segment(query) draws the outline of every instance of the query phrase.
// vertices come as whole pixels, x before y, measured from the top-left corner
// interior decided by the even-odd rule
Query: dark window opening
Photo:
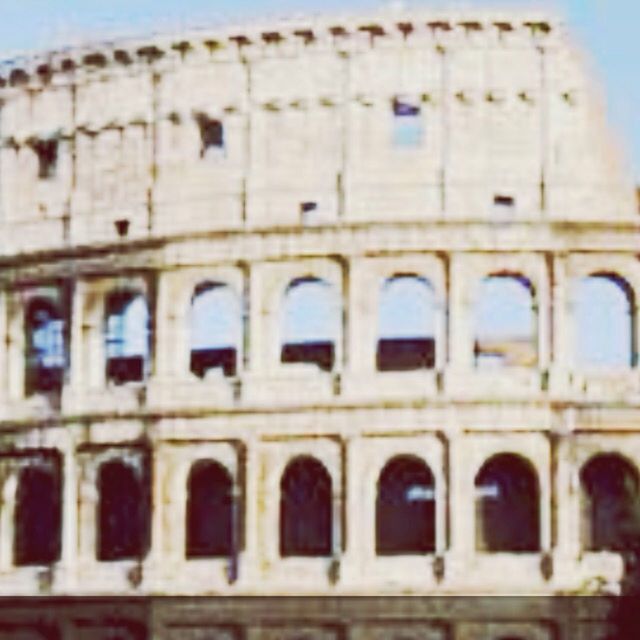
[[[130,382],[142,382],[146,377],[149,352],[149,343],[150,337],[148,308],[143,296],[129,292],[116,292],[107,298],[106,341],[107,358],[106,365],[106,374],[107,380],[116,384],[122,384]]]
[[[228,348],[210,349],[192,350],[190,368],[193,373],[201,378],[205,377],[208,371],[214,369],[221,369],[226,377],[235,377],[237,369],[237,353],[235,348],[230,347]]]
[[[420,460],[411,456],[401,456],[389,462],[381,472],[378,483],[376,509],[376,553],[381,555],[429,553],[435,551],[435,485],[433,476],[429,468]]]
[[[55,177],[57,169],[59,142],[56,138],[51,139],[37,139],[31,141],[31,146],[36,154],[38,159],[38,177],[41,179],[49,179]]]
[[[515,206],[515,198],[511,196],[503,195],[494,195],[494,205],[501,207],[511,208]]]
[[[435,368],[435,340],[431,338],[389,338],[378,340],[376,362],[378,371],[403,371]]]
[[[529,463],[518,456],[510,454],[501,454],[494,457],[484,464],[476,477],[475,483],[476,493],[476,547],[479,551],[492,552],[534,552],[540,550],[539,492],[537,475]]]
[[[595,457],[584,466],[580,474],[582,489],[582,516],[583,544],[586,549],[594,551],[610,550],[615,551],[622,551],[629,548],[634,543],[634,524],[637,519],[638,477],[637,470],[619,455],[611,454],[603,454]]]
[[[576,283],[574,308],[575,328],[575,362],[577,366],[592,367],[628,368],[635,366],[637,359],[636,323],[635,312],[635,292],[628,282],[615,273],[595,273],[587,277],[582,278]]]
[[[393,117],[393,126],[392,137],[394,146],[408,148],[417,147],[421,145],[423,141],[424,132],[420,105],[417,101],[412,101],[395,97],[392,102]]]
[[[186,557],[190,558],[207,557],[223,557],[231,555],[234,551],[233,484],[230,475],[220,464],[210,461],[202,461],[195,464],[190,473],[188,485]]]
[[[16,501],[14,550],[15,564],[19,566],[49,564],[59,560],[61,551],[62,505],[60,464],[57,459],[55,464],[51,462],[45,467],[35,465],[23,468],[19,476]]]
[[[393,112],[395,116],[402,117],[407,117],[418,116],[420,113],[420,106],[416,104],[401,100],[400,98],[393,98]]]
[[[328,472],[320,462],[310,457],[303,457],[295,460],[289,464],[281,479],[280,520],[280,555],[285,556],[330,556],[332,552],[332,483]]]
[[[306,343],[286,344],[282,346],[281,357],[281,363],[307,363],[317,365],[321,370],[329,372],[333,370],[335,359],[335,347],[333,342],[308,342]]]
[[[141,475],[129,464],[118,461],[102,463],[99,471],[98,482],[99,501],[98,506],[98,545],[98,560],[105,561],[142,558],[148,549],[150,529],[150,506],[148,481],[148,475],[144,469]]]
[[[64,332],[64,322],[55,306],[45,300],[34,300],[29,306],[26,316],[26,347],[25,388],[26,395],[37,393],[59,393],[63,385],[66,360]]]
[[[332,285],[325,281],[314,277],[303,277],[292,281],[287,288],[284,300],[282,319],[282,336],[280,359],[282,363],[307,363],[315,365],[325,371],[331,371],[335,365],[336,345],[341,334],[342,316],[340,305]]]
[[[224,128],[222,122],[216,119],[210,118],[208,115],[201,112],[196,112],[194,117],[199,128],[201,142],[200,157],[204,159],[209,149],[224,149]]]
[[[434,337],[437,313],[434,289],[428,280],[413,274],[397,274],[385,281],[381,288],[378,309],[378,337],[376,359],[377,371],[405,371],[435,367],[436,345]]]
[[[498,272],[484,278],[480,284],[478,297],[474,310],[474,338],[473,350],[475,366],[480,368],[533,367],[537,365],[538,359],[537,313],[534,301],[535,293],[532,284],[526,277],[516,273]]]

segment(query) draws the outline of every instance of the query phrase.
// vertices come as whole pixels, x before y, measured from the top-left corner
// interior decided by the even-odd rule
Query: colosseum
[[[531,11],[429,11],[382,10],[365,16],[327,16],[115,41],[27,55],[0,64],[0,637],[9,640],[535,640],[604,639],[610,602],[623,583],[630,514],[640,494],[639,221],[634,183],[609,124],[590,67],[559,18]]]

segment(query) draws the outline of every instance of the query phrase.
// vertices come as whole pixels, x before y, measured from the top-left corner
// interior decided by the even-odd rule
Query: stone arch
[[[487,552],[535,552],[540,550],[540,492],[538,475],[532,463],[521,455],[510,453],[500,453],[493,456],[482,465],[475,478],[476,528],[476,550]]]
[[[42,297],[38,297],[31,300],[27,307],[25,315],[25,391],[27,395],[44,392],[60,392],[62,388],[66,361],[64,320],[61,312],[57,305],[52,301]]]
[[[577,366],[635,367],[637,356],[635,308],[635,291],[626,279],[613,272],[598,271],[579,279],[575,286],[574,300],[575,354],[574,361]]]
[[[47,461],[34,461],[21,469],[18,476],[16,492],[14,536],[14,561],[17,566],[50,564],[60,560],[62,532],[61,462],[58,455]]]
[[[640,485],[640,479],[637,467],[623,456],[616,453],[601,453],[590,458],[582,467],[580,473],[581,494],[582,544],[584,549],[593,551],[608,550],[623,550],[628,547],[640,514],[638,502]]]
[[[397,455],[387,462],[378,477],[376,505],[376,554],[384,555],[431,553],[435,551],[436,526],[436,504],[435,481],[432,471],[424,461],[414,455]]]
[[[530,280],[519,272],[500,272],[491,273],[482,280],[474,311],[474,360],[476,366],[536,366],[538,359],[537,330],[537,313],[534,288]]]
[[[98,492],[97,519],[97,555],[99,560],[104,561],[141,558],[146,554],[149,545],[150,523],[149,479],[145,469],[135,469],[133,465],[118,459],[112,459],[101,464],[98,470],[97,484]]]
[[[243,338],[243,326],[241,302],[235,292],[225,283],[208,281],[197,285],[191,299],[190,314],[190,370],[199,377],[204,377],[209,370],[221,369],[225,376],[236,376]]]
[[[235,544],[234,501],[233,480],[227,469],[215,460],[206,459],[195,462],[191,467],[187,484],[186,558],[230,556],[234,552]]]
[[[298,456],[289,462],[281,477],[280,486],[280,555],[284,557],[291,556],[331,556],[333,544],[333,501],[331,476],[324,465],[313,456]]]
[[[118,384],[143,381],[148,375],[150,351],[150,317],[148,305],[145,296],[141,293],[129,290],[119,290],[111,293],[107,296],[105,308],[106,334],[106,354],[107,358],[106,371],[107,380]]]
[[[311,363],[325,371],[330,371],[334,368],[337,348],[341,334],[341,304],[333,285],[326,280],[311,276],[306,276],[292,280],[286,288],[282,309],[281,324],[282,331],[281,340],[281,363]]]
[[[434,287],[428,279],[414,274],[395,274],[383,282],[380,293],[378,312],[378,337],[376,361],[378,371],[399,371],[435,367],[436,323],[437,308]]]

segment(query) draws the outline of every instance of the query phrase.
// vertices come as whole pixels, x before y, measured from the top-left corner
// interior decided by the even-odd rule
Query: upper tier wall
[[[602,108],[583,64],[558,22],[514,11],[507,16],[482,13],[447,15],[408,13],[357,20],[319,20],[238,31],[227,30],[185,38],[122,43],[8,62],[0,83],[0,186],[4,253],[214,230],[438,218],[616,220],[636,215],[635,194],[606,125]]]

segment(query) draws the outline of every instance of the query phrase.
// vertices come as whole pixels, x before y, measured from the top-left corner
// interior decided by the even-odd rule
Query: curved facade
[[[167,603],[149,624],[145,614],[120,610],[121,637],[228,637],[241,614],[256,623],[246,633],[288,638],[287,615],[310,637],[351,634],[386,638],[380,605],[357,608],[337,596],[422,595],[402,609],[411,638],[562,638],[599,613],[572,608],[562,623],[541,604],[561,595],[617,592],[628,520],[638,488],[640,441],[637,293],[640,289],[638,204],[584,65],[558,20],[528,13],[406,13],[310,20],[109,44],[9,61],[3,66],[1,85],[0,384],[0,595],[20,598],[0,621],[12,633],[45,633],[28,621],[29,596],[70,603],[61,634],[75,639],[108,626],[110,608],[124,595],[131,608],[164,597],[192,596],[191,613]],[[507,615],[468,604],[467,614],[443,613],[444,596],[488,595],[545,596]],[[310,595],[304,615],[275,598],[272,606],[244,600],[243,596]],[[75,610],[91,595],[107,608],[88,622]]]

